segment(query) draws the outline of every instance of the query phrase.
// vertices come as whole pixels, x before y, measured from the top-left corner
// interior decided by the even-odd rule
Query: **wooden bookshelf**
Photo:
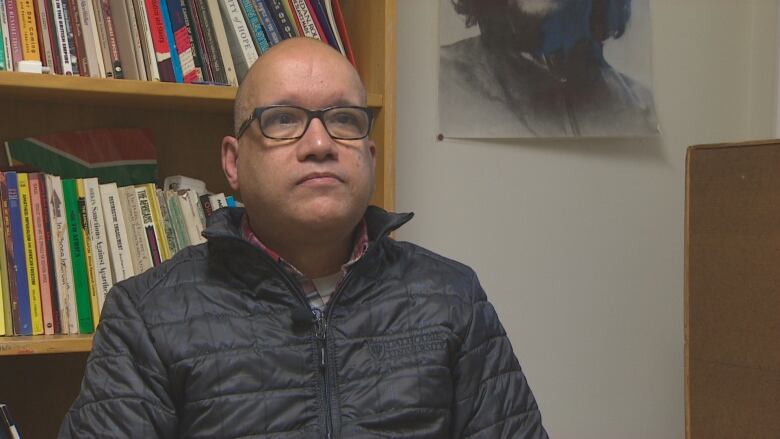
[[[181,174],[203,179],[211,191],[231,193],[220,168],[220,144],[222,137],[232,132],[232,107],[236,89],[231,87],[196,85],[0,72],[0,140],[89,128],[134,127],[150,129],[157,149],[159,177]],[[77,394],[92,341],[91,335],[73,336],[0,337],[0,401],[9,404],[24,437],[35,438],[55,437],[63,416]],[[395,58],[396,0],[341,0],[360,75],[366,85],[369,104],[378,115],[371,135],[377,146],[377,164],[376,187],[372,203],[390,210],[394,209],[395,177]]]

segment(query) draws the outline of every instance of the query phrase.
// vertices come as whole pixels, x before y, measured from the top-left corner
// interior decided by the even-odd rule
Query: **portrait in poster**
[[[652,91],[649,0],[440,0],[439,27],[440,49],[439,82],[439,112],[440,134],[455,138],[493,138],[640,137],[659,133]]]

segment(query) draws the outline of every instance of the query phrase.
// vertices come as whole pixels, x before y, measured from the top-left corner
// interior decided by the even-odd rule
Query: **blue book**
[[[179,83],[183,83],[183,76],[181,63],[179,53],[176,48],[175,39],[172,29],[167,0],[160,0],[160,8],[162,12],[163,20],[171,57],[175,82]]]
[[[18,310],[19,314],[20,328],[15,328],[15,333],[19,335],[32,335],[33,332],[31,314],[27,275],[27,268],[24,248],[24,244],[22,220],[18,188],[18,178],[16,172],[10,171],[5,173],[8,192],[8,204],[15,270],[15,274],[18,297]]]
[[[271,11],[265,1],[266,0],[254,0],[257,11],[259,15],[270,44],[274,45],[282,41],[282,37],[273,19]]]
[[[234,197],[230,195],[226,196],[226,203],[228,207],[236,207],[236,203]]]
[[[260,20],[250,0],[240,0],[240,8],[246,21],[252,32],[255,44],[260,54],[265,53],[269,48],[269,44],[267,40]]]
[[[340,52],[339,46],[332,29],[330,23],[327,13],[324,6],[320,0],[311,0],[311,4],[313,5],[315,11],[314,12],[325,34],[323,37],[327,43]]]

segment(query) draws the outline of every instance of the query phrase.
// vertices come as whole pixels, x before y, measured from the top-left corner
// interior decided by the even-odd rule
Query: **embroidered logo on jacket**
[[[367,346],[370,353],[373,358],[378,361],[384,361],[423,352],[442,350],[446,349],[447,345],[445,332],[436,332],[417,334],[396,338],[375,339],[367,341]]]

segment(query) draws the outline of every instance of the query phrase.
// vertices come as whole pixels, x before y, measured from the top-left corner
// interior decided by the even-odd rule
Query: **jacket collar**
[[[242,239],[240,226],[241,224],[241,219],[245,212],[244,208],[238,207],[229,207],[215,211],[208,219],[208,226],[203,232],[203,236],[210,240],[222,238],[231,238]],[[413,213],[393,213],[375,206],[368,206],[364,216],[367,225],[369,241],[372,242],[378,241],[411,220]]]

